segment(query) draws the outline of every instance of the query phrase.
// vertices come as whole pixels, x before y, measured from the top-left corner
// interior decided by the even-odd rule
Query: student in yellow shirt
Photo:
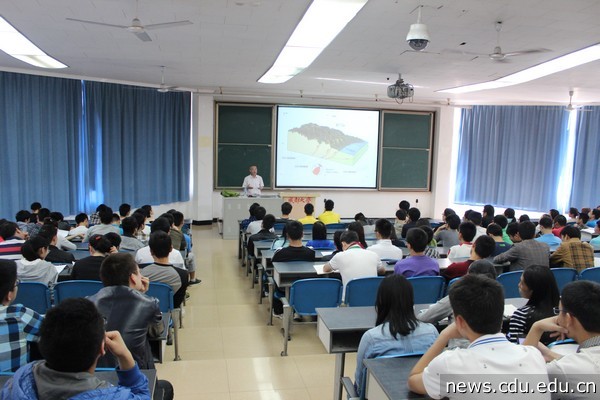
[[[314,211],[314,207],[311,203],[307,203],[304,207],[304,211],[306,215],[305,217],[298,219],[298,221],[304,225],[311,225],[318,221],[313,215]]]
[[[334,204],[333,200],[329,199],[325,199],[325,211],[318,217],[319,221],[323,222],[325,225],[330,224],[336,223],[340,223],[340,215],[337,213],[333,212]]]

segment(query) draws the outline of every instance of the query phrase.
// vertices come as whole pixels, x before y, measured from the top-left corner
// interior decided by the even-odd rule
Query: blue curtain
[[[77,80],[54,78],[4,72],[0,72],[0,146],[2,153],[2,171],[0,175],[0,216],[12,220],[18,210],[27,209],[33,201],[39,201],[45,207],[65,213],[76,213],[79,208],[78,194],[81,174],[79,159],[79,135],[81,112],[81,82]]]
[[[559,176],[565,161],[563,155],[566,150],[568,139],[567,130],[568,114],[563,107],[531,106],[476,106],[462,111],[457,169],[457,176],[455,200],[457,203],[482,204],[490,203],[501,207],[510,207],[528,210],[546,210],[556,207]]]
[[[598,163],[600,152],[600,107],[587,107],[584,109],[590,111],[578,111],[577,118],[576,139],[573,170],[573,183],[570,201],[570,205],[580,208],[585,207],[596,207],[600,202],[600,182],[598,178]]]
[[[135,205],[150,204],[160,204],[189,200],[190,158],[190,136],[191,94],[184,92],[161,93],[152,89],[96,82],[85,82],[84,98],[85,132],[89,157],[88,185],[90,192],[90,208],[102,202],[116,207],[124,201]]]

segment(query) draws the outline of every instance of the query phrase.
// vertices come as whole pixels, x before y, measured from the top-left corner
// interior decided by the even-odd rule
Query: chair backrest
[[[50,290],[44,283],[38,282],[21,282],[18,288],[17,295],[13,303],[16,304],[21,304],[35,311],[40,314],[45,314],[47,310],[51,307],[50,296]]]
[[[577,271],[573,268],[552,268],[551,270],[556,280],[559,292],[562,292],[563,287],[568,283],[574,281],[577,277]]]
[[[500,274],[497,278],[497,281],[503,286],[504,290],[504,294],[505,298],[520,298],[521,296],[519,292],[518,285],[523,271],[514,271]]]
[[[362,306],[374,306],[376,299],[379,286],[384,277],[375,276],[377,277],[367,277],[354,279],[348,282],[346,286],[345,299],[344,301],[346,305],[351,307]]]
[[[580,280],[588,280],[600,283],[600,267],[595,267],[591,268],[588,268],[581,271],[579,277]]]
[[[70,298],[87,297],[95,294],[103,288],[103,285],[101,281],[85,280],[74,280],[70,281],[58,282],[54,287],[55,299],[55,304],[60,304],[64,299]]]
[[[334,230],[332,229],[339,230],[345,230],[347,226],[347,224],[343,223],[333,223],[331,224],[327,224],[326,227],[329,230]]]
[[[155,282],[151,282],[148,290],[145,294],[151,297],[157,298],[159,301],[159,307],[161,312],[168,312],[174,309],[174,298],[173,300],[174,293],[171,287],[165,283]]]
[[[315,308],[337,307],[341,304],[342,284],[340,280],[329,278],[314,278],[298,280],[292,284],[290,291],[290,297],[289,302],[297,314],[302,315],[316,315]]]
[[[445,278],[438,276],[426,276],[424,277],[411,277],[407,279],[413,285],[414,299],[414,304],[431,304],[435,303],[439,300],[443,293],[445,282]]]

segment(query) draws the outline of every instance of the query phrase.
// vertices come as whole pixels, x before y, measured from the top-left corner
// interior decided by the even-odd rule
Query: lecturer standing
[[[259,175],[257,175],[257,166],[253,165],[249,169],[250,174],[244,178],[243,184],[243,188],[247,195],[247,196],[254,197],[261,195],[261,191],[264,187],[263,178]]]

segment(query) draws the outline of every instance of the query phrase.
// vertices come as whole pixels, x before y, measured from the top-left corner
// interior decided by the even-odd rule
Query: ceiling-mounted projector
[[[404,83],[404,81],[399,74],[399,77],[395,84],[388,86],[387,91],[387,96],[391,98],[397,99],[401,99],[412,98],[414,94],[414,87],[410,84]]]

